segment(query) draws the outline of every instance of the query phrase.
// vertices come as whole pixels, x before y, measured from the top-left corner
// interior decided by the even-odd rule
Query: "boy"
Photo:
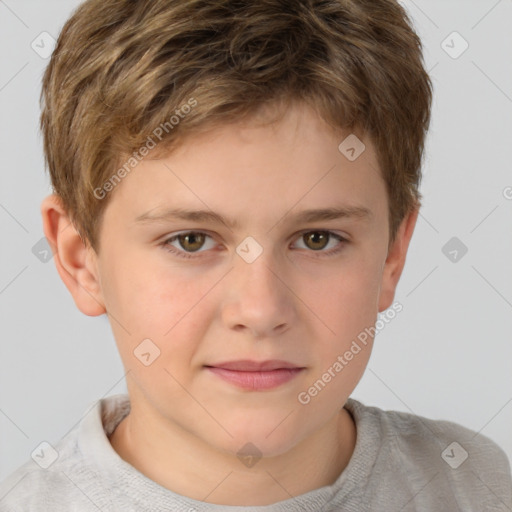
[[[349,397],[369,362],[377,313],[401,309],[393,300],[420,207],[421,158],[430,118],[431,84],[422,64],[421,45],[403,8],[394,0],[207,1],[193,0],[86,0],[65,25],[43,80],[44,107],[41,120],[45,153],[55,193],[42,202],[44,232],[53,249],[57,269],[80,311],[89,316],[107,313],[126,373],[129,394],[102,398],[74,430],[54,447],[57,458],[41,453],[46,464],[27,463],[3,483],[0,494],[1,511],[207,511],[212,510],[311,511],[479,511],[512,509],[512,482],[507,457],[492,440],[456,424],[367,406]]]

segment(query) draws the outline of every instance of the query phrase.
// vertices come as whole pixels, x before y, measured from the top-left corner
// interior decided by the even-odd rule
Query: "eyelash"
[[[305,234],[314,233],[328,233],[330,242],[331,237],[336,239],[341,243],[336,247],[327,251],[320,250],[316,251],[311,250],[307,252],[317,252],[321,254],[313,257],[329,257],[334,256],[341,252],[345,245],[350,242],[345,238],[332,231],[319,229],[317,230],[309,230],[299,233],[299,238]],[[179,257],[188,259],[197,258],[197,253],[205,252],[200,250],[193,253],[187,253],[186,251],[178,250],[168,244],[176,240],[182,235],[195,234],[206,235],[207,237],[214,238],[207,233],[199,231],[184,231],[186,232],[181,232],[168,238],[161,244],[165,250]]]

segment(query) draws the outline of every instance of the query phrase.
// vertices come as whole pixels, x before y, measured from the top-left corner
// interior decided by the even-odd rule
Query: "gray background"
[[[433,119],[428,140],[421,191],[425,198],[396,297],[405,309],[377,335],[371,362],[353,397],[369,405],[453,421],[491,437],[512,457],[512,176],[510,154],[512,135],[512,30],[512,0],[411,0],[402,2],[412,16],[425,48],[425,59],[435,86]],[[126,392],[124,373],[106,316],[91,318],[80,313],[56,271],[53,259],[43,263],[31,250],[43,237],[39,206],[44,196],[51,192],[44,168],[41,139],[38,129],[40,80],[48,61],[33,50],[31,44],[44,30],[56,39],[63,24],[79,1],[0,0],[0,168],[0,231],[3,239],[0,254],[0,308],[2,332],[0,359],[0,481],[24,462],[43,440],[54,444],[77,424],[95,400],[108,395]],[[469,48],[456,59],[446,53],[441,44],[455,30],[469,43]],[[469,249],[456,263],[443,254],[443,247],[454,236]],[[460,39],[447,39],[453,53],[461,50]]]

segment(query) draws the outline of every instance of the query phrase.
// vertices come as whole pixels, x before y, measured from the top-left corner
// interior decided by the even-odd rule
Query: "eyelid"
[[[306,229],[296,232],[292,235],[291,235],[290,239],[295,239],[304,234],[314,232],[326,232],[340,237],[347,241],[347,242],[351,240],[350,236],[344,232],[339,232],[335,230],[328,228],[317,228],[313,227],[313,228]],[[214,239],[216,239],[218,235],[217,234],[206,229],[188,229],[172,232],[164,236],[162,241],[164,242],[172,238],[185,234],[204,234]]]
[[[350,241],[350,237],[347,233],[343,232],[339,232],[339,231],[328,228],[308,228],[310,229],[305,229],[298,232],[293,235],[296,239],[296,237],[307,233],[316,232],[326,232],[331,234],[331,235],[339,237],[346,241]]]

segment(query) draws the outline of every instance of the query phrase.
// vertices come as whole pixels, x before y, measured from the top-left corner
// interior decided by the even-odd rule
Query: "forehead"
[[[272,124],[247,121],[217,126],[209,131],[191,135],[166,155],[153,158],[151,154],[139,163],[117,188],[118,201],[128,208],[133,219],[142,222],[156,216],[173,216],[191,219],[222,222],[237,227],[252,217],[259,216],[270,219],[288,212],[325,209],[347,211],[323,212],[324,218],[335,215],[362,219],[375,216],[385,188],[372,141],[365,137],[332,129],[311,109],[299,105],[292,108]],[[303,220],[314,214],[310,212],[302,215]]]

